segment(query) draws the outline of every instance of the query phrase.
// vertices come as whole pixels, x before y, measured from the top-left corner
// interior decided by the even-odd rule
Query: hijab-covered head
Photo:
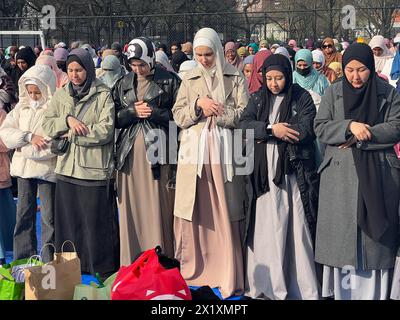
[[[238,68],[240,68],[241,65],[243,60],[242,59],[238,54],[237,51],[237,45],[233,42],[227,42],[225,45],[225,54],[227,62],[233,65]],[[228,59],[228,54],[227,56],[228,51],[232,51],[234,54],[234,59],[232,60]]]
[[[139,37],[130,41],[127,51],[128,56],[128,60],[135,59],[144,61],[145,63],[149,65],[151,71],[153,71],[156,65],[156,58],[155,54],[156,50],[154,43],[150,39],[146,37]]]
[[[262,77],[263,76],[258,73],[260,72],[265,60],[270,56],[272,55],[271,51],[267,50],[264,50],[260,51],[254,56],[253,67],[249,82],[249,90],[250,94],[251,94],[258,91],[262,86],[263,81]]]
[[[79,48],[72,50],[68,56],[67,61],[67,66],[73,62],[77,62],[86,72],[86,79],[84,83],[78,86],[74,84],[70,81],[70,94],[78,101],[86,95],[88,94],[93,81],[96,79],[95,71],[95,67],[90,53],[86,50],[82,48]]]
[[[386,46],[384,37],[380,35],[377,35],[372,38],[369,44],[370,48],[372,49],[377,48],[377,47],[382,49],[383,51],[382,55],[380,56],[374,56],[376,72],[381,73],[384,67],[387,60],[393,58],[393,56],[389,49]]]
[[[185,53],[179,50],[178,50],[171,56],[172,66],[175,72],[179,72],[179,68],[181,64],[185,61],[189,60],[189,59]]]
[[[103,61],[102,60],[101,67],[104,71],[104,73],[99,79],[103,81],[109,88],[113,88],[118,79],[124,75],[125,75],[125,72],[123,68],[120,64],[119,60],[116,56],[112,55],[108,55]]]
[[[315,46],[314,41],[312,39],[308,39],[306,42],[306,49],[313,50],[314,50]]]
[[[239,48],[238,47],[237,52],[240,57],[245,57],[249,55],[248,51],[247,51],[246,47],[245,48],[244,46]]]
[[[19,90],[19,99],[20,103],[26,104],[30,104],[31,99],[28,94],[26,86],[29,84],[33,84],[38,87],[42,95],[41,99],[35,104],[38,106],[43,105],[44,103],[49,101],[52,97],[56,89],[56,79],[54,74],[52,70],[46,65],[35,65],[26,71],[21,77],[18,82]]]
[[[323,53],[325,57],[325,65],[329,65],[332,62],[340,62],[341,54],[341,53],[336,51],[338,50],[336,49],[334,40],[331,38],[328,37],[323,40],[322,45],[331,45],[333,50],[331,53],[327,53],[326,50],[323,50]]]
[[[69,53],[65,48],[59,47],[61,48],[57,48],[54,52],[54,57],[56,60],[57,61],[66,61]]]
[[[17,52],[15,58],[15,60],[23,59],[28,65],[28,69],[33,66],[34,66],[37,58],[33,50],[29,47],[25,47]]]
[[[319,50],[313,50],[312,53],[313,62],[317,62],[321,64],[321,66],[319,70],[318,68],[318,71],[322,69],[324,68],[325,62],[325,58],[323,53]]]
[[[294,83],[298,84],[303,88],[307,90],[312,90],[321,96],[322,96],[323,92],[322,88],[317,86],[319,80],[321,82],[321,78],[326,76],[320,74],[313,66],[312,61],[313,63],[313,57],[311,52],[307,49],[300,49],[295,56],[295,70],[293,74]],[[304,69],[297,68],[297,63],[300,61],[304,61],[307,63],[308,67]],[[314,91],[319,88],[319,91]]]
[[[257,44],[255,43],[251,43],[247,46],[253,48],[254,51],[253,52],[254,56],[259,50],[259,48]]]
[[[169,61],[168,57],[164,51],[159,50],[155,52],[156,58],[156,62],[160,64],[167,70],[171,72],[174,72],[174,70]]]
[[[243,66],[248,65],[246,64],[251,64],[251,66],[254,62],[254,59],[255,55],[250,55],[246,57],[243,61]]]
[[[198,67],[201,71],[206,80],[207,83],[211,81],[211,77],[215,76],[218,79],[217,86],[213,91],[215,96],[211,97],[217,101],[223,103],[225,102],[225,88],[223,78],[224,70],[227,63],[225,59],[224,50],[222,46],[221,41],[218,35],[214,29],[208,28],[201,28],[196,34],[194,40],[193,46],[194,52],[198,46],[205,46],[211,49],[214,53],[215,61],[215,65],[211,69],[207,69],[197,60],[197,56],[195,54],[195,59],[198,63]]]
[[[275,54],[280,54],[284,56],[288,59],[290,60],[290,56],[288,50],[284,47],[278,47],[275,51],[274,55]]]
[[[50,67],[54,73],[56,78],[56,84],[57,88],[59,88],[66,84],[68,82],[68,78],[66,74],[59,68],[57,64],[57,60],[52,56],[44,55],[42,55],[38,57],[36,61],[36,65],[46,65]]]
[[[343,76],[343,73],[342,64],[338,62],[332,62],[328,67],[333,70],[334,70],[338,77],[339,78]]]

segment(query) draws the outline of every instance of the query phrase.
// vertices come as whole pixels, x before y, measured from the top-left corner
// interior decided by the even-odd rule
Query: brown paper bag
[[[25,300],[72,300],[74,295],[74,290],[76,285],[81,284],[81,270],[80,261],[74,245],[74,252],[63,252],[64,244],[71,241],[67,240],[62,246],[62,253],[54,253],[54,260],[41,266],[31,267],[25,269]]]

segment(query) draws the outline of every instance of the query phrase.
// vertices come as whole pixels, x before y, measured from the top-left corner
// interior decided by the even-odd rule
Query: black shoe
[[[0,261],[0,265],[2,265],[6,264],[6,262],[5,258],[1,258]]]

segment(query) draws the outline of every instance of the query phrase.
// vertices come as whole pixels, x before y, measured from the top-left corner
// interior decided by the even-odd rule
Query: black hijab
[[[173,54],[171,59],[172,61],[172,66],[175,71],[175,72],[179,72],[179,69],[181,64],[189,59],[185,53],[179,50]]]
[[[16,57],[15,60],[21,59],[25,61],[27,61],[26,62],[28,66],[27,70],[28,69],[35,65],[36,60],[37,58],[32,48],[30,47],[27,47],[23,48],[16,53]]]
[[[266,84],[266,73],[272,70],[276,70],[282,72],[285,77],[285,86],[281,94],[285,95],[280,105],[279,122],[288,122],[292,115],[291,105],[292,99],[292,91],[293,87],[292,70],[290,62],[285,56],[277,54],[269,56],[264,62],[262,69],[263,86],[260,88],[263,102],[261,107],[258,111],[257,120],[265,122],[267,127],[269,123],[270,111],[274,103],[273,99],[274,95],[268,88]],[[264,194],[270,190],[268,179],[268,170],[266,150],[266,143],[255,143],[255,159],[253,176],[253,182],[257,198]],[[273,180],[276,186],[280,187],[284,175],[290,173],[290,165],[287,150],[288,143],[281,140],[277,140],[278,150],[278,161],[274,179]]]
[[[82,85],[78,86],[73,84],[71,80],[69,83],[69,89],[70,95],[74,98],[74,102],[76,103],[89,93],[92,83],[96,77],[95,72],[95,68],[93,60],[90,54],[87,50],[80,48],[72,50],[68,56],[66,65],[68,66],[71,62],[76,62],[84,68],[87,72],[87,76],[86,80]]]
[[[363,151],[357,148],[353,144],[352,153],[359,182],[358,195],[357,221],[359,226],[368,236],[377,242],[382,237],[388,226],[387,215],[384,198],[383,183],[384,183],[380,168],[379,151]],[[343,85],[343,94],[345,118],[373,126],[384,121],[383,117],[379,117],[377,90],[377,76],[375,72],[375,66],[373,53],[371,49],[368,45],[360,43],[354,43],[345,52],[342,63],[344,71],[347,64],[354,60],[358,61],[365,65],[370,71],[370,75],[368,81],[360,88],[354,88],[350,82],[344,76]]]
[[[19,80],[24,73],[30,68],[35,65],[36,59],[37,58],[32,48],[30,47],[25,47],[17,52],[15,56],[15,61],[16,63],[18,59],[20,59],[24,60],[27,64],[28,66],[26,70],[22,70],[16,65],[12,68],[10,72],[10,76],[15,86],[17,93],[19,93],[19,86],[18,84]]]

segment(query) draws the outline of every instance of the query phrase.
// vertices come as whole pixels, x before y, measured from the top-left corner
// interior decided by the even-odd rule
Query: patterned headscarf
[[[156,58],[155,54],[156,50],[154,43],[148,38],[144,37],[139,37],[130,41],[127,51],[128,56],[128,60],[132,59],[136,59],[141,60],[148,64],[151,70],[155,69],[156,62]]]

